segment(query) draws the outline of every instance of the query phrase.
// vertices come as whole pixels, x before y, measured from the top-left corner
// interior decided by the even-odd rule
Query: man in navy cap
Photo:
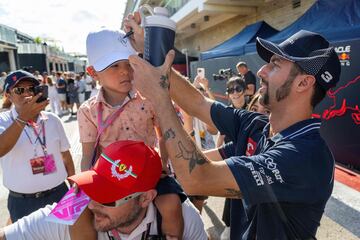
[[[36,94],[36,88],[39,84],[39,80],[27,71],[18,70],[11,73],[6,77],[4,87],[5,95],[12,103],[14,107],[9,110],[0,113],[0,159],[3,175],[3,182],[5,187],[9,189],[8,208],[12,222],[14,222],[39,208],[51,203],[56,202],[68,191],[65,182],[66,177],[74,174],[74,166],[71,155],[69,151],[70,146],[60,119],[55,115],[44,110],[49,100],[38,101],[42,93]]]
[[[190,194],[241,198],[243,205],[231,207],[231,239],[314,239],[327,201],[331,194],[333,186],[334,162],[331,152],[319,133],[320,121],[312,118],[313,109],[325,96],[328,89],[336,85],[340,75],[340,64],[336,53],[326,40],[318,34],[306,31],[300,31],[278,45],[259,38],[257,40],[257,51],[261,58],[267,62],[258,72],[261,84],[261,103],[270,108],[271,113],[268,119],[255,113],[230,108],[204,97],[189,84],[184,77],[172,70],[170,75],[169,71],[174,55],[173,51],[168,54],[163,67],[155,68],[137,56],[131,56],[129,60],[134,70],[134,84],[144,97],[152,101],[159,119],[168,152],[176,173],[186,192]],[[170,96],[188,113],[217,128],[234,142],[220,151],[215,151],[205,156],[201,152],[186,134],[178,120],[171,103]],[[140,32],[134,18],[128,18],[124,25],[133,28],[134,32]],[[141,42],[136,39],[140,35],[135,33],[135,42]],[[212,161],[225,159],[225,161]]]

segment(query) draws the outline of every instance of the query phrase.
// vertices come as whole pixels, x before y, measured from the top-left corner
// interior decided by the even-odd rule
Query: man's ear
[[[144,208],[148,207],[150,203],[154,200],[157,195],[157,191],[154,189],[150,189],[152,190],[149,190],[145,192],[141,195],[140,194],[140,198],[139,202],[142,208]]]
[[[316,81],[315,77],[311,75],[301,75],[300,74],[299,79],[297,86],[297,92],[303,92],[313,88],[314,84],[315,86]]]
[[[5,97],[6,98],[10,100],[11,102],[12,100],[12,98],[10,93],[5,91],[3,92],[5,93],[3,93]]]

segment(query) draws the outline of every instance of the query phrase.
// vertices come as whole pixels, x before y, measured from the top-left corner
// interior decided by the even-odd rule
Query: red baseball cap
[[[90,198],[100,203],[109,203],[123,198],[137,192],[142,192],[154,189],[160,177],[162,168],[161,160],[157,152],[143,143],[143,142],[127,140],[113,143],[106,147],[92,169],[70,177],[68,178],[76,183]]]

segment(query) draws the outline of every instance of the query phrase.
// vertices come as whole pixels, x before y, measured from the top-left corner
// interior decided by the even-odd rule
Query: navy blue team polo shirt
[[[233,143],[224,148],[223,155],[235,154],[225,160],[233,174],[238,184],[243,196],[242,204],[231,205],[231,239],[315,239],[316,231],[319,225],[326,203],[330,196],[333,188],[334,160],[329,149],[319,133],[320,121],[316,119],[310,119],[296,123],[272,137],[268,139],[270,126],[267,122],[267,118],[255,113],[242,110],[235,110],[220,103],[214,103],[211,108],[211,116],[214,123],[221,133],[226,135],[232,139]]]

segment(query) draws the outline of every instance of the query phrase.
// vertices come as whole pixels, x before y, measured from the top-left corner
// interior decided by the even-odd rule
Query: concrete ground
[[[360,239],[360,192],[354,190],[338,182],[335,182],[334,191],[326,207],[324,216],[321,221],[321,225],[318,230],[317,237],[319,239],[324,239],[335,240],[340,239],[353,240]],[[212,240],[217,240],[225,226],[221,220],[224,201],[224,198],[210,197],[207,201],[202,214],[206,228]],[[76,170],[79,171],[80,167],[81,147],[79,143],[79,138],[76,118],[68,115],[62,117],[66,131],[68,137],[71,145],[71,150],[75,163]],[[2,177],[0,177],[0,227],[4,226],[8,219],[8,212],[6,207],[8,190],[2,186]],[[0,168],[0,176],[2,174]]]

